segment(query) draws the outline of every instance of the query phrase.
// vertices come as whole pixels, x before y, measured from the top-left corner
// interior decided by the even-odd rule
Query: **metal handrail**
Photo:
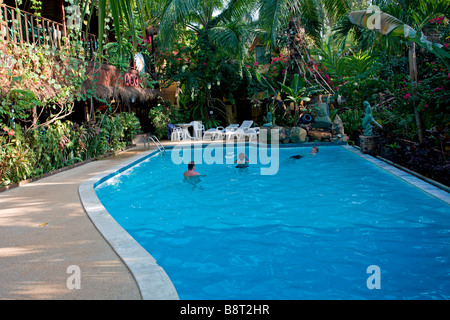
[[[160,142],[158,138],[154,135],[149,135],[144,141],[144,151],[146,148],[146,142],[148,145],[149,151],[150,149],[150,141],[152,141],[158,149],[161,153],[161,151],[165,152],[165,148],[164,147]]]

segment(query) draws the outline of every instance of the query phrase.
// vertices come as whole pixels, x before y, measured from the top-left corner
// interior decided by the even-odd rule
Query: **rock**
[[[344,127],[342,119],[338,116],[340,115],[336,115],[334,120],[333,123],[332,129],[334,134],[339,135],[344,135]]]
[[[285,129],[287,128],[280,127],[276,127],[279,128],[279,141],[284,144],[289,143],[290,139],[289,134],[290,130]]]
[[[307,131],[304,129],[299,127],[295,127],[290,129],[290,139],[292,143],[303,143],[307,142],[308,137],[307,136]]]
[[[308,135],[312,140],[322,141],[326,139],[330,140],[332,138],[332,134],[328,132],[316,131],[310,131],[309,130]]]

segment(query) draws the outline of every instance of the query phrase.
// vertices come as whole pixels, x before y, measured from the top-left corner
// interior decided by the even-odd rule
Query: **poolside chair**
[[[245,135],[250,128],[253,123],[253,121],[251,120],[245,120],[240,126],[234,130],[227,133],[226,134],[227,141],[228,140],[234,139],[234,137],[237,137],[238,138],[238,142],[242,137],[245,137]],[[253,132],[254,131],[250,132],[253,133]]]
[[[194,139],[198,140],[202,140],[203,138],[203,133],[205,132],[205,128],[203,124],[201,122],[197,121],[192,121],[191,124],[193,127],[193,133]]]
[[[248,129],[244,131],[243,129],[239,128],[233,133],[233,137],[237,137],[237,142],[241,141],[243,139],[245,143],[245,139],[248,138],[250,143],[251,142],[253,141],[257,142],[257,138],[259,133],[259,128],[248,128]]]
[[[206,131],[204,137],[205,140],[217,140],[225,138],[223,137],[229,135],[236,130],[240,126],[237,124],[231,124],[225,128],[221,127],[223,126],[219,126],[216,128],[212,128]]]
[[[221,126],[216,127],[218,128],[211,128],[205,131],[203,136],[203,140],[207,140],[212,141],[217,139],[222,136],[223,133],[225,129]]]
[[[179,127],[177,127],[172,124],[168,124],[168,138],[170,138],[172,142],[173,141],[180,141],[182,137],[182,129]]]
[[[173,124],[169,123],[167,129],[167,138],[170,139],[171,139],[172,133],[175,128],[175,126]]]

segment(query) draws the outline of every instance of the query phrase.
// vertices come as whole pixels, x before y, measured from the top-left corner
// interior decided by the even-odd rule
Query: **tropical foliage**
[[[67,121],[62,122],[58,119],[49,125],[28,130],[26,136],[22,127],[16,123],[14,128],[1,125],[0,144],[0,187],[12,183],[16,183],[25,179],[39,177],[48,172],[86,160],[100,156],[108,152],[114,152],[124,148],[132,142],[140,128],[139,121],[134,114],[122,113],[115,116],[98,115],[96,123],[85,123],[81,125]]]

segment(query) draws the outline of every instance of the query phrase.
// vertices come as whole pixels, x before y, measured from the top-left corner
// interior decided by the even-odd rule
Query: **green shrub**
[[[12,183],[16,183],[29,177],[33,173],[34,155],[29,145],[24,142],[24,138],[20,126],[17,124],[14,130],[0,123],[0,127],[2,130],[3,135],[0,135],[0,186],[4,186]]]
[[[115,116],[98,116],[98,123],[86,123],[80,126],[69,121],[56,121],[48,126],[35,128],[28,131],[25,138],[22,128],[17,123],[14,130],[0,123],[1,134],[0,139],[0,187],[32,177],[38,177],[48,172],[85,160],[105,154],[106,152],[119,150],[131,143],[140,129],[139,119],[134,114],[122,113]]]

